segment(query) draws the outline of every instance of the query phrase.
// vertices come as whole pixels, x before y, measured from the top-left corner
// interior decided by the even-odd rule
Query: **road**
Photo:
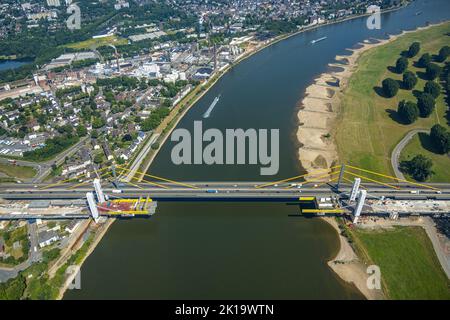
[[[28,259],[18,265],[11,268],[0,268],[0,283],[5,282],[10,279],[17,277],[18,273],[28,268],[31,264],[36,262],[40,260],[42,256],[39,250],[34,250],[35,247],[38,248],[37,231],[37,227],[35,222],[28,222],[28,235],[30,242],[30,249]]]
[[[415,135],[419,133],[426,133],[430,132],[428,130],[420,129],[415,129],[410,131],[409,131],[401,141],[397,144],[392,153],[391,158],[391,165],[394,171],[396,177],[400,179],[406,180],[405,176],[403,174],[399,169],[399,160],[401,153],[404,148]]]
[[[329,197],[337,194],[333,185],[299,186],[292,187],[288,183],[284,184],[262,188],[255,188],[263,182],[179,182],[183,185],[174,185],[170,183],[159,183],[157,187],[146,182],[133,184],[135,186],[122,185],[118,191],[110,184],[103,183],[103,191],[113,198],[136,198],[150,196],[156,200],[170,201],[185,200],[203,200],[208,199],[212,200],[229,199],[256,199],[269,201],[273,199],[297,199],[301,196],[314,196]],[[87,185],[74,189],[70,183],[46,188],[47,184],[36,186],[28,184],[1,184],[0,189],[0,197],[6,199],[28,200],[33,199],[84,199],[87,192],[92,191],[92,185]],[[413,186],[405,184],[396,184],[398,190],[372,183],[364,185],[368,192],[368,198],[393,197],[397,199],[438,199],[445,200],[450,199],[450,184],[443,183],[425,184],[421,186]],[[348,194],[351,188],[351,184],[341,184],[340,192],[341,196]]]
[[[135,175],[139,168],[142,162],[145,158],[150,150],[152,145],[156,142],[160,135],[159,133],[154,133],[149,139],[146,144],[141,150],[134,161],[130,168],[130,170],[127,175],[126,177],[126,181],[131,181],[131,180]]]
[[[41,162],[37,162],[21,160],[16,160],[16,164],[19,166],[28,166],[32,167],[37,171],[36,176],[29,180],[32,183],[39,183],[51,172],[52,166],[55,162],[58,166],[63,162],[66,157],[70,157],[82,147],[85,142],[89,137],[87,136],[80,139],[80,141],[66,150],[60,153],[53,158],[49,160]],[[11,159],[5,158],[0,157],[0,162],[9,164]]]
[[[40,163],[42,167],[39,174],[38,174],[34,177],[32,182],[34,183],[41,182],[49,173],[50,175],[52,165],[54,164],[58,165],[58,166],[62,164],[66,157],[70,157],[74,154],[83,146],[87,139],[89,139],[89,136],[81,137],[80,141],[68,149],[60,153],[53,158],[44,162]]]

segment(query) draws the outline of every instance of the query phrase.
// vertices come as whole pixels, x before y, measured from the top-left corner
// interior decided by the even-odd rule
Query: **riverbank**
[[[329,267],[343,280],[356,286],[365,297],[370,300],[391,299],[447,299],[450,295],[448,288],[450,269],[450,255],[447,251],[449,240],[439,233],[433,220],[429,217],[403,218],[399,220],[392,220],[381,218],[368,218],[356,227],[340,226],[335,217],[322,218],[333,227],[339,235],[340,241],[340,248],[335,258],[328,262]],[[371,290],[367,288],[367,281],[369,276],[366,271],[369,265],[377,265],[380,269],[382,290]]]
[[[145,172],[146,172],[157,155],[162,146],[170,135],[172,131],[190,109],[192,107],[229,71],[241,62],[247,59],[261,51],[279,42],[308,31],[314,30],[318,28],[335,24],[371,15],[369,13],[365,13],[344,18],[333,21],[306,27],[292,33],[280,35],[266,42],[250,45],[250,49],[242,54],[242,56],[222,70],[221,70],[203,85],[202,92],[186,104],[186,99],[189,95],[184,99],[181,100],[173,110],[176,116],[171,119],[167,127],[165,121],[159,126],[164,126],[164,130],[155,130],[159,132],[162,132],[157,141],[160,146],[157,150],[150,150],[149,154],[142,160],[143,165],[139,169],[142,173],[137,175],[138,179],[142,180]],[[382,13],[392,12],[403,8],[410,4],[409,1],[405,3],[389,9],[383,10]],[[179,106],[183,107],[181,113]]]
[[[347,238],[342,235],[338,223],[334,217],[326,217],[322,219],[330,224],[335,230],[339,238],[340,248],[336,256],[333,260],[328,261],[328,265],[339,278],[348,283],[352,284],[369,300],[384,300],[385,298],[382,290],[372,290],[368,289],[367,284],[368,275],[366,271],[368,266],[363,263],[358,257],[349,243]]]
[[[339,55],[335,57],[335,63],[328,64],[330,67],[337,70],[321,74],[306,90],[305,96],[299,104],[299,110],[297,114],[299,125],[297,132],[297,138],[300,144],[298,152],[298,158],[305,170],[310,171],[314,169],[329,168],[346,159],[341,159],[336,140],[334,137],[338,126],[342,127],[351,126],[349,123],[341,123],[337,124],[337,119],[341,118],[342,110],[342,99],[351,77],[358,68],[359,63],[359,58],[365,53],[371,49],[385,45],[394,41],[406,34],[415,32],[444,24],[442,23],[418,28],[412,31],[404,31],[400,34],[396,35],[392,35],[387,39],[374,42],[366,40],[356,49],[347,49],[352,52],[349,56]]]
[[[340,110],[333,134],[340,162],[363,168],[367,170],[384,173],[392,176],[394,173],[391,162],[391,157],[396,146],[411,130],[431,128],[435,124],[447,125],[446,112],[447,106],[443,93],[436,100],[436,106],[432,115],[426,118],[419,117],[414,123],[408,124],[402,122],[397,113],[398,103],[403,100],[415,102],[417,94],[423,90],[427,79],[423,74],[424,69],[418,66],[417,62],[422,54],[427,53],[434,55],[448,42],[447,34],[450,30],[450,24],[448,21],[404,33],[391,43],[369,51],[362,54],[358,60],[359,67],[353,73],[346,86],[340,94]],[[417,75],[417,84],[413,90],[400,89],[394,97],[387,98],[380,94],[381,82],[388,77],[398,81],[402,81],[402,75],[395,72],[392,67],[402,52],[408,48],[414,42],[419,42],[421,49],[416,57],[409,59],[408,70]],[[443,182],[439,180],[430,182]]]
[[[108,218],[102,226],[96,233],[86,253],[80,262],[77,266],[80,268],[84,262],[94,250],[100,242],[115,220],[114,218]],[[67,278],[64,282],[58,293],[57,300],[63,299],[64,294],[69,287],[73,282],[78,273],[79,272],[72,272]],[[77,271],[80,269],[76,269],[73,271]]]

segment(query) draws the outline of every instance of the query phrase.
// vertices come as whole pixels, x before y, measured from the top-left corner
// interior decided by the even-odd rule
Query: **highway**
[[[338,195],[342,198],[346,198],[351,189],[351,184],[341,184],[340,193],[335,192],[334,185],[301,186],[292,186],[288,184],[258,188],[264,182],[182,182],[183,184],[192,186],[192,188],[166,183],[158,183],[161,187],[151,185],[147,183],[138,183],[134,186],[122,185],[119,192],[111,185],[103,184],[104,192],[112,198],[136,198],[150,196],[153,200],[164,201],[238,201],[242,200],[251,201],[290,201],[297,200],[303,196],[329,197]],[[94,190],[90,185],[76,188],[70,188],[74,185],[61,185],[50,188],[45,184],[36,185],[28,184],[2,184],[0,188],[0,198],[11,200],[27,200],[40,199],[44,200],[69,199],[84,199],[87,193]],[[428,184],[432,189],[401,184],[394,184],[401,189],[395,189],[375,184],[363,184],[368,192],[368,198],[377,199],[382,197],[406,200],[424,200],[428,199],[445,200],[450,200],[450,184]]]

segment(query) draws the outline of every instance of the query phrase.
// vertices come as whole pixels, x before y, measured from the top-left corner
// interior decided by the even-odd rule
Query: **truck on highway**
[[[121,193],[124,191],[119,189],[118,189],[114,189],[113,188],[112,193]]]
[[[208,193],[218,193],[218,190],[214,189],[209,189],[205,191]]]

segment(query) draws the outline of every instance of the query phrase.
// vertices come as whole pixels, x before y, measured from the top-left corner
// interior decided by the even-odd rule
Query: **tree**
[[[449,46],[445,46],[440,49],[440,50],[437,58],[438,62],[444,62],[446,60],[450,53],[450,48]]]
[[[157,150],[160,146],[161,145],[157,142],[156,142],[152,144],[151,147],[153,150]]]
[[[86,127],[82,125],[78,125],[77,130],[76,128],[77,134],[79,137],[83,137],[87,135],[87,131]]]
[[[94,157],[94,163],[99,164],[101,164],[103,161],[103,154],[101,153],[97,153]]]
[[[401,74],[402,73],[407,69],[408,65],[408,59],[404,57],[401,57],[397,59],[396,64],[396,69],[397,73]]]
[[[97,139],[99,135],[98,131],[94,129],[95,130],[92,130],[91,134],[91,138],[96,139]]]
[[[389,78],[383,80],[382,85],[383,91],[385,95],[385,96],[390,98],[395,96],[397,94],[399,87],[399,86],[398,82],[393,79]]]
[[[106,124],[106,121],[101,117],[98,117],[94,118],[94,119],[92,123],[92,127],[96,129],[98,129],[102,127]]]
[[[417,78],[414,73],[410,71],[406,71],[403,75],[403,87],[408,90],[410,90],[414,88],[414,87],[417,83]]]
[[[434,110],[435,106],[435,102],[433,98],[430,94],[426,93],[424,93],[419,96],[417,105],[419,109],[420,113],[420,116],[425,118],[429,117]]]
[[[417,55],[417,54],[420,50],[420,44],[419,42],[415,42],[413,43],[412,43],[408,50],[408,57],[412,58],[413,57]]]
[[[430,94],[435,100],[440,94],[441,88],[439,84],[433,81],[427,81],[424,88],[424,92]]]
[[[426,68],[426,74],[429,80],[433,80],[437,78],[440,74],[442,71],[441,67],[438,65],[434,63],[429,63],[427,67]]]
[[[126,134],[122,137],[122,141],[132,141],[133,139],[132,135],[128,133]]]
[[[431,128],[430,133],[430,138],[441,153],[444,154],[450,151],[450,132],[444,127],[438,124],[436,124]]]
[[[419,115],[419,110],[416,104],[412,102],[403,100],[399,103],[398,108],[398,113],[403,120],[408,124],[410,124],[416,121]]]
[[[418,66],[424,68],[426,68],[431,61],[431,57],[429,53],[424,53],[418,61]]]
[[[432,160],[422,155],[416,155],[414,158],[408,161],[407,160],[400,162],[400,170],[412,176],[415,180],[419,181],[423,181],[427,180],[429,176],[433,174],[433,172],[431,169],[433,164]]]
[[[23,275],[19,273],[19,275],[15,278],[9,280],[4,284],[0,283],[0,298],[3,299],[3,298],[9,300],[17,300],[21,299],[26,288],[26,280]]]

